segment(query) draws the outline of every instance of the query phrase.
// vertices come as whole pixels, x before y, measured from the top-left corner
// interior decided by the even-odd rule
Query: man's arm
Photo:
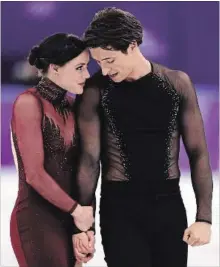
[[[80,204],[84,206],[94,205],[95,193],[100,172],[100,126],[99,107],[100,93],[99,89],[95,83],[93,78],[86,83],[83,94],[77,97],[76,102],[76,114],[78,131],[79,135],[80,145],[80,157],[79,161],[77,177],[78,193],[78,199]]]
[[[188,155],[190,164],[191,172],[192,183],[195,194],[197,206],[197,210],[196,219],[197,222],[203,222],[212,223],[212,200],[213,184],[208,152],[205,137],[203,121],[199,107],[195,89],[188,75],[183,72],[178,72],[178,85],[181,89],[181,93],[182,97],[181,102],[180,116],[181,132],[186,151]]]

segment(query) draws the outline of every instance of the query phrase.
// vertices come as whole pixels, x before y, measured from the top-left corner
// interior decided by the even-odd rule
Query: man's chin
[[[121,78],[117,77],[113,78],[109,78],[116,83],[119,83],[123,80]]]

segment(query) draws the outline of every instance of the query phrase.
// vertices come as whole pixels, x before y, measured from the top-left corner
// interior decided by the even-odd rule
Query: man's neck
[[[133,70],[130,74],[127,79],[129,81],[136,80],[146,75],[152,71],[151,67],[151,63],[143,56],[141,52],[139,53],[138,53],[137,57],[135,56],[136,57],[135,64]]]

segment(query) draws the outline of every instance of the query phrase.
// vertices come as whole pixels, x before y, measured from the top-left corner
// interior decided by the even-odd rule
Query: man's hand
[[[94,231],[87,231],[87,233],[86,233],[88,237],[89,244],[89,248],[91,248],[94,254],[95,250],[95,238]]]
[[[200,246],[209,243],[211,238],[211,225],[205,222],[196,222],[186,229],[184,233],[183,240],[184,241],[189,245],[194,246]]]
[[[78,263],[86,263],[93,258],[95,250],[95,240],[94,233],[93,231],[89,231],[86,233],[81,233],[73,235],[72,240],[73,240],[73,244],[74,252],[76,259]]]
[[[73,216],[75,224],[81,231],[87,231],[92,225],[94,221],[93,212],[93,207],[89,206],[82,206],[78,204],[76,208],[72,214],[71,215]]]
[[[75,267],[82,267],[82,263],[76,262],[74,266]]]

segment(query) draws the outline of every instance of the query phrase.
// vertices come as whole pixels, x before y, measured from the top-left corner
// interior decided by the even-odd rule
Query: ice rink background
[[[1,263],[0,267],[18,267],[17,262],[12,249],[10,241],[9,228],[10,215],[15,201],[17,190],[18,181],[16,171],[12,168],[2,170],[1,185]],[[219,180],[215,174],[214,178],[214,186],[213,209],[213,215],[212,238],[211,243],[202,247],[189,247],[189,252],[188,267],[220,267],[219,260]],[[189,224],[193,223],[195,215],[196,209],[194,194],[192,188],[189,175],[186,174],[182,176],[181,183],[181,190],[187,212]],[[103,254],[99,226],[99,219],[98,208],[97,210],[96,219],[97,223],[96,246],[96,252],[94,258],[84,266],[91,267],[106,267]],[[98,185],[97,194],[97,205],[99,205],[99,187]]]
[[[141,51],[149,59],[174,69],[185,71],[191,78],[195,86],[204,122],[207,141],[214,178],[213,213],[212,240],[210,244],[202,247],[189,248],[189,267],[219,267],[219,138],[219,2],[183,2],[173,2],[163,1],[153,2],[149,1],[143,2],[103,2],[79,2],[44,1],[38,2],[28,1],[8,2],[1,2],[1,29],[2,33],[1,44],[2,69],[1,76],[1,112],[1,162],[2,166],[1,173],[1,256],[0,267],[13,267],[17,266],[15,257],[10,243],[9,230],[9,220],[17,193],[18,179],[14,166],[11,149],[9,128],[13,102],[17,95],[36,82],[36,71],[27,64],[26,58],[31,47],[47,36],[56,32],[66,32],[81,35],[97,11],[108,6],[115,6],[131,12],[141,21],[144,31],[144,36]],[[181,143],[180,166],[182,172],[181,183],[182,194],[188,215],[189,224],[193,222],[196,210],[194,194],[191,186],[188,159]],[[99,229],[97,229],[96,257],[86,266],[93,267],[106,267],[104,260]],[[92,60],[89,66],[91,74],[97,69],[97,65]],[[100,223],[97,208],[97,227]],[[97,193],[97,199],[99,204],[99,187]]]

